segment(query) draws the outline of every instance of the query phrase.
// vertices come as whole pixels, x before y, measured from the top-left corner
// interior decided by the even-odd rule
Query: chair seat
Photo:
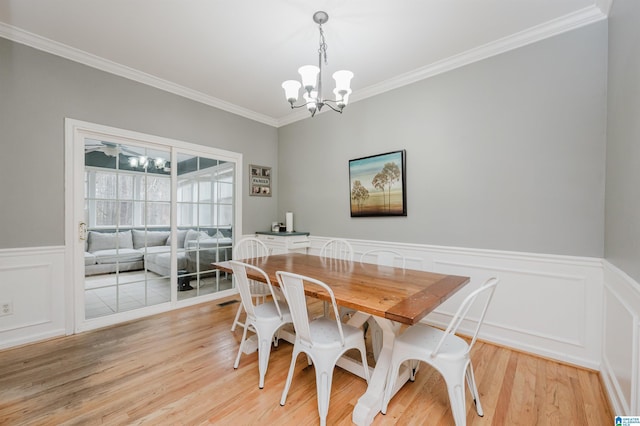
[[[410,353],[421,353],[420,358],[430,355],[445,334],[442,330],[426,325],[418,324],[409,328],[402,334],[396,338],[394,344],[397,348],[397,352],[407,354],[407,359],[412,359]],[[446,359],[448,358],[457,359],[462,358],[469,348],[468,342],[456,335],[449,334],[445,339],[437,354],[438,358]]]
[[[325,317],[321,317],[309,323],[309,327],[314,346],[319,347],[341,347],[339,330],[337,329],[335,319]],[[345,341],[355,340],[362,338],[362,330],[347,324],[343,324],[342,327]]]

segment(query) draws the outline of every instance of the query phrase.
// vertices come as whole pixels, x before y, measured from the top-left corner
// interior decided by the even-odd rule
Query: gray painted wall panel
[[[243,153],[245,165],[255,163],[277,168],[277,132],[274,128],[157,89],[116,76],[0,38],[0,143],[3,165],[0,169],[0,248],[36,247],[64,244],[64,119],[67,117]],[[246,172],[243,191],[243,230],[268,229],[271,217],[276,215],[277,189],[272,198],[249,197]],[[274,183],[277,188],[277,176]]]
[[[294,211],[296,228],[316,235],[558,254],[602,257],[603,253],[606,101],[607,24],[602,22],[555,37],[350,105],[341,116],[330,112],[279,129],[279,215],[289,210]],[[348,160],[398,149],[407,149],[407,174],[408,214],[406,218],[349,218]]]
[[[615,0],[609,19],[608,124],[607,146],[605,258],[621,269],[638,282],[640,282],[640,25],[640,2],[628,0]]]

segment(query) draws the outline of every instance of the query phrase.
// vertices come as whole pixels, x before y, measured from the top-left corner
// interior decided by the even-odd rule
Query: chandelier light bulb
[[[351,71],[345,70],[341,70],[334,73],[333,77],[336,83],[336,89],[342,92],[343,91],[345,92],[350,89],[350,82],[354,75]]]
[[[320,70],[317,66],[313,65],[306,65],[301,67],[300,67],[298,71],[301,76],[302,81],[302,85],[307,92],[309,93],[316,88],[318,77]]]
[[[299,94],[299,90],[301,86],[300,82],[296,80],[288,80],[282,83],[282,87],[285,91],[285,96],[288,102],[292,104],[296,102],[298,99]]]
[[[340,90],[337,88],[333,90],[336,100],[336,104],[338,108],[343,109],[348,103],[348,98],[352,91],[351,89],[346,90]]]

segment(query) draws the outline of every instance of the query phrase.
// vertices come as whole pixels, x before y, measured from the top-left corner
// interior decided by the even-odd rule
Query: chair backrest
[[[492,277],[485,281],[483,285],[468,295],[463,301],[448,326],[445,332],[432,354],[434,357],[438,353],[441,347],[449,335],[455,334],[472,306],[480,296],[484,297],[484,305],[480,316],[475,327],[475,330],[467,352],[469,352],[476,341],[479,330],[483,322],[489,305],[499,280],[498,278]]]
[[[233,258],[237,260],[259,257],[264,257],[269,255],[269,250],[267,246],[260,240],[254,237],[245,237],[237,242],[233,250]]]
[[[236,283],[239,290],[243,306],[246,312],[248,317],[255,319],[254,300],[252,296],[250,281],[247,274],[247,269],[251,270],[264,278],[271,294],[279,316],[282,318],[282,313],[273,287],[267,274],[261,269],[255,266],[233,260],[229,261],[229,263],[233,271],[233,275],[236,279]]]
[[[406,260],[404,255],[397,251],[389,249],[373,249],[363,253],[361,256],[360,261],[366,263],[366,260],[373,257],[375,258],[375,263],[379,265],[386,266],[390,266],[394,267],[397,265],[404,269],[406,264]]]
[[[353,261],[353,249],[351,245],[347,240],[341,239],[333,239],[326,242],[321,249],[320,256],[322,257],[340,259]]]
[[[327,291],[330,296],[338,329],[340,334],[341,344],[345,344],[344,336],[342,326],[338,309],[334,294],[331,288],[323,282],[306,276],[282,271],[278,271],[276,274],[278,281],[287,301],[291,313],[296,335],[306,345],[313,346],[313,341],[310,334],[309,319],[304,289],[305,281],[316,285]]]

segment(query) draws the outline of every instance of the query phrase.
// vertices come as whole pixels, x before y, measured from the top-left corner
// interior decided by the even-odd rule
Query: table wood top
[[[415,324],[469,282],[469,277],[441,274],[424,271],[398,268],[354,261],[347,261],[297,253],[290,253],[259,258],[243,259],[243,262],[259,267],[268,275],[273,285],[278,286],[276,271],[286,271],[315,278],[326,283],[332,288],[338,305],[353,309],[409,325]],[[305,285],[307,295],[321,300],[330,301],[329,294],[314,285]],[[229,262],[219,262],[214,264],[217,268],[227,272],[232,272]],[[248,269],[248,278],[263,281],[262,276],[252,274]]]

